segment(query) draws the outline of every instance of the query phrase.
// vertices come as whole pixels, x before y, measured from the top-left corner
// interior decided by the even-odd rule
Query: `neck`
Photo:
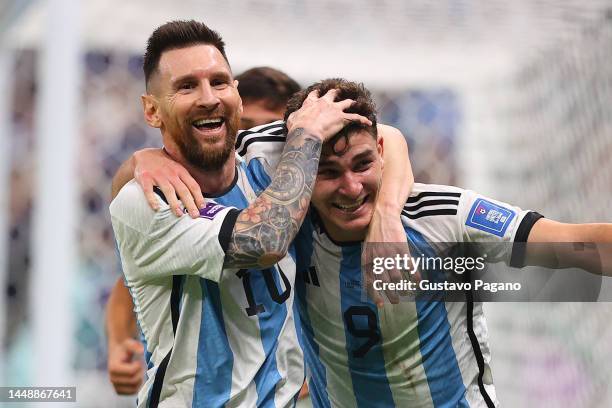
[[[338,229],[333,227],[329,225],[321,218],[320,220],[326,233],[332,241],[339,244],[359,242],[364,241],[366,237],[367,233],[367,229],[350,231]]]
[[[201,189],[204,195],[217,195],[226,191],[232,183],[235,177],[236,167],[235,153],[233,150],[228,159],[220,169],[208,171],[193,165],[184,158],[177,149],[170,147],[164,147],[166,153],[174,160],[181,164],[197,182]]]

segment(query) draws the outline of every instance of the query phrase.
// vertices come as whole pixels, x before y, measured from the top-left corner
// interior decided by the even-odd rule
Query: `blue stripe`
[[[350,332],[347,319],[351,319],[357,330],[370,330],[371,328],[368,323],[368,316],[364,314],[359,314],[351,316],[345,316],[346,311],[353,306],[366,307],[376,318],[374,331],[377,331],[380,340],[380,324],[377,307],[370,301],[363,302],[361,298],[361,245],[342,247],[342,257],[340,267],[340,286],[341,306],[344,323],[346,339],[346,346],[349,368],[353,385],[353,389],[358,407],[370,408],[374,406],[387,407],[395,406],[390,386],[386,373],[384,356],[380,341],[375,344],[361,357],[353,355],[369,341],[367,337],[357,336]]]
[[[259,321],[260,335],[266,359],[255,376],[256,389],[258,393],[257,407],[275,407],[274,398],[277,384],[282,378],[277,368],[276,357],[276,352],[280,335],[284,325],[287,315],[286,303],[279,304],[274,301],[270,296],[261,270],[249,270],[250,274],[250,280],[253,291],[255,302],[264,306],[265,311],[257,315]],[[283,292],[280,280],[279,272],[276,267],[269,268],[279,293]]]
[[[217,284],[208,280],[200,279],[203,299],[202,306],[202,315],[197,358],[196,380],[194,386],[193,407],[200,407],[204,408],[222,406],[227,402],[230,396],[234,358],[227,338],[221,306],[220,292]],[[240,208],[245,208],[249,204],[237,183],[229,192],[220,197],[215,197],[214,201],[220,204]],[[239,171],[243,171],[246,167],[242,165]]]
[[[247,177],[251,186],[254,190],[257,195],[260,195],[268,186],[271,182],[270,176],[268,175],[260,161],[255,159],[249,161],[248,166],[248,170],[246,171]]]
[[[314,332],[309,315],[308,311],[305,276],[308,272],[310,266],[313,249],[313,226],[309,216],[307,216],[294,242],[296,249],[296,266],[297,270],[295,287],[296,289],[295,295],[296,299],[295,303],[298,307],[301,326],[301,334],[298,338],[304,352],[305,362],[310,372],[309,390],[313,406],[317,408],[331,408],[327,390],[326,368],[320,360],[318,343],[314,340]]]
[[[259,324],[262,345],[266,358],[256,374],[254,379],[258,395],[257,408],[274,407],[274,400],[277,384],[283,379],[277,368],[276,352],[280,335],[284,325],[287,314],[286,304],[279,304],[274,301],[269,294],[262,271],[253,269],[250,272],[250,280],[255,302],[264,306],[265,311],[257,315]],[[238,208],[245,208],[249,204],[242,190],[236,185],[232,190],[223,196],[215,199],[219,204],[232,205]],[[240,162],[240,171],[244,171],[255,191],[264,180],[259,179],[264,175],[256,172],[264,170],[255,165],[251,168]],[[279,272],[276,267],[270,268],[278,293],[283,293]]]
[[[193,394],[193,407],[210,408],[221,407],[229,400],[232,383],[232,371],[234,360],[225,329],[219,289],[217,283],[201,278],[200,282],[202,293],[202,314],[198,345],[196,375]]]
[[[416,304],[418,319],[418,330],[420,342],[420,348],[424,369],[427,379],[434,407],[454,407],[470,407],[465,398],[466,391],[453,347],[446,308],[443,300],[417,300]],[[411,248],[413,258],[422,254],[429,257],[437,255],[433,249],[420,233],[405,226]],[[429,276],[429,280],[436,281],[435,277]]]

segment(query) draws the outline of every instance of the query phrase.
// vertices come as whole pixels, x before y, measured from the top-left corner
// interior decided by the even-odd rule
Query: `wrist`
[[[389,216],[396,217],[401,214],[403,209],[403,205],[397,203],[397,200],[386,199],[383,197],[379,197],[374,207],[374,216],[378,216],[382,217]]]
[[[306,126],[294,125],[290,127],[292,128],[288,128],[288,137],[293,135],[297,136],[308,137],[316,138],[317,140],[324,141],[322,134],[317,130],[312,127]]]

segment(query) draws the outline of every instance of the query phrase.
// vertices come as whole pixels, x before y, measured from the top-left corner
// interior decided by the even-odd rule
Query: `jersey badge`
[[[200,209],[200,218],[205,218],[211,220],[222,210],[222,209],[227,208],[222,205],[212,202],[207,202],[204,208]]]
[[[503,237],[511,221],[516,215],[514,211],[498,205],[484,199],[480,198],[473,205],[467,217],[466,225],[498,236]]]

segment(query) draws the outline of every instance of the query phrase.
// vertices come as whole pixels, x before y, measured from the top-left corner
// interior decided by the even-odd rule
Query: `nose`
[[[219,105],[220,101],[214,90],[207,81],[202,81],[202,85],[198,88],[200,89],[196,102],[199,107],[202,107],[208,110],[213,110]]]
[[[340,181],[341,182],[341,186],[339,190],[340,193],[349,198],[355,199],[359,197],[363,190],[363,185],[359,177],[355,173],[348,171],[350,172],[345,172]]]

